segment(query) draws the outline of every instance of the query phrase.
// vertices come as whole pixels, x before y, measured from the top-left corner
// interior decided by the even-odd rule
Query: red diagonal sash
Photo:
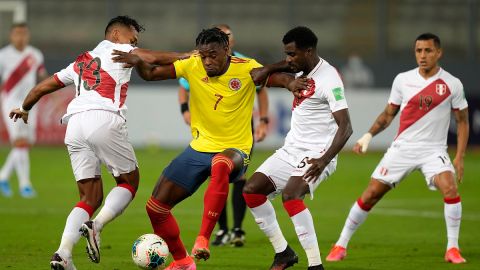
[[[423,117],[431,111],[445,100],[452,94],[447,84],[441,79],[438,79],[433,82],[420,91],[408,101],[407,105],[404,108],[401,113],[400,120],[400,124],[398,132],[396,138],[404,131]]]
[[[9,93],[24,77],[33,67],[35,63],[35,58],[31,55],[30,54],[25,57],[11,74],[8,79],[4,83],[2,91]]]

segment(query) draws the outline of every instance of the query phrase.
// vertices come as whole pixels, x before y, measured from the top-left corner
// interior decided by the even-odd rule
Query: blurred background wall
[[[309,26],[319,37],[318,54],[338,68],[346,81],[346,92],[357,92],[356,97],[382,91],[386,99],[377,106],[381,107],[356,130],[364,133],[384,105],[394,76],[400,72],[416,67],[413,49],[414,39],[423,32],[433,32],[441,37],[445,57],[440,61],[444,68],[462,81],[470,102],[472,123],[474,128],[473,141],[480,143],[480,92],[480,0],[264,0],[179,0],[171,1],[149,0],[134,1],[128,0],[24,0],[32,36],[31,43],[45,53],[45,65],[51,74],[71,63],[79,53],[93,48],[104,36],[104,29],[110,18],[119,15],[128,15],[137,19],[147,30],[141,34],[139,47],[163,50],[188,51],[193,48],[195,39],[199,31],[217,23],[226,23],[231,26],[236,38],[235,49],[266,64],[284,58],[281,40],[286,31],[297,25]],[[161,87],[170,89],[165,98],[175,99],[175,81],[146,83],[134,75],[129,95],[135,95],[134,88],[140,85],[142,90],[149,89],[153,91]],[[363,85],[348,85],[348,66],[357,67],[360,59],[362,69],[368,71],[370,80]],[[13,13],[0,12],[0,46],[8,44],[8,34],[13,18]],[[275,116],[280,113],[273,104],[270,110]],[[0,5],[8,0],[0,0]],[[182,120],[178,112],[178,121]]]
[[[228,23],[233,29],[237,42],[236,49],[265,63],[275,61],[283,57],[281,39],[284,33],[294,26],[303,25],[310,27],[319,37],[318,53],[337,67],[343,66],[351,53],[361,56],[374,73],[374,86],[379,87],[389,87],[393,78],[398,72],[412,68],[415,64],[413,53],[413,41],[422,32],[432,32],[438,34],[443,42],[444,51],[443,66],[462,80],[468,93],[479,95],[480,84],[478,79],[480,56],[480,33],[479,0],[269,0],[178,0],[172,1],[150,0],[81,0],[25,0],[27,7],[27,17],[32,29],[32,43],[45,52],[47,68],[52,72],[61,68],[74,59],[75,55],[93,47],[103,38],[105,25],[112,16],[127,14],[139,20],[148,30],[142,34],[139,46],[154,49],[185,51],[193,48],[195,39],[199,31],[216,23]],[[0,13],[0,45],[6,44],[12,15]]]

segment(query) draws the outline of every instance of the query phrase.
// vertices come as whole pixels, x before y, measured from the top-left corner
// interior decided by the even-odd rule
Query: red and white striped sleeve
[[[73,67],[74,63],[71,63],[69,66],[62,70],[54,74],[54,78],[60,85],[65,86],[69,85],[73,83],[74,83],[75,74],[76,74]]]

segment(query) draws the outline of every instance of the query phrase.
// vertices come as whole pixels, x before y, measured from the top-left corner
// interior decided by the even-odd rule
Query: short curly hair
[[[285,35],[282,40],[283,44],[285,45],[292,42],[295,42],[296,47],[302,49],[312,48],[316,48],[318,40],[317,36],[314,34],[312,30],[306,27],[302,26],[298,26],[288,31]]]

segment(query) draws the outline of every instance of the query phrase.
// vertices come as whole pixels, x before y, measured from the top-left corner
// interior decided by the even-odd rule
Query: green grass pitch
[[[459,186],[463,204],[460,244],[468,263],[464,265],[453,265],[445,263],[443,259],[446,243],[446,232],[443,215],[443,203],[441,194],[428,190],[420,173],[416,172],[409,176],[397,189],[390,193],[376,206],[350,242],[348,257],[342,262],[334,263],[324,262],[325,268],[330,270],[403,269],[480,269],[480,152],[469,152],[465,160],[465,182]],[[15,193],[13,198],[0,198],[0,269],[48,269],[49,258],[58,246],[66,217],[79,198],[66,149],[62,147],[55,148],[37,147],[31,151],[32,179],[39,196],[29,200],[19,198],[16,178],[11,181]],[[82,238],[74,250],[74,261],[78,269],[136,269],[130,257],[131,245],[139,235],[152,232],[144,206],[161,171],[180,150],[140,149],[136,152],[140,164],[141,184],[135,199],[122,216],[107,226],[102,235],[102,262],[97,265],[90,262],[85,253],[85,244]],[[338,236],[350,207],[367,185],[371,172],[381,157],[382,153],[371,153],[361,157],[345,151],[340,155],[337,172],[317,189],[314,200],[305,199],[313,215],[323,260]],[[211,259],[197,264],[197,269],[268,269],[274,256],[272,248],[247,210],[244,228],[247,233],[245,246],[241,248],[223,247],[211,247]],[[181,236],[189,251],[199,228],[203,204],[204,185],[197,193],[176,207],[174,213],[181,227]],[[281,198],[276,198],[274,202],[280,224],[289,243],[299,254],[300,262],[290,269],[307,269],[306,257],[297,239],[292,225],[281,204]],[[250,174],[273,151],[256,151],[249,170]],[[114,184],[112,177],[104,173],[104,189],[105,195]],[[0,162],[4,162],[8,148],[0,148]],[[231,208],[228,221],[232,222]]]

